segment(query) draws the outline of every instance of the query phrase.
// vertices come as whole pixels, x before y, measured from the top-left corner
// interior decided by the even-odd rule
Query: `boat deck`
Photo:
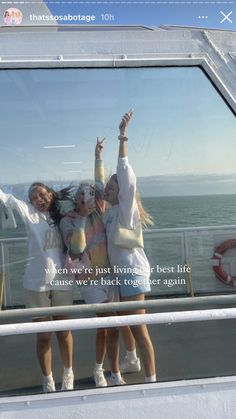
[[[158,375],[158,381],[161,382],[188,379],[236,375],[235,352],[235,335],[236,319],[230,320],[210,321],[154,325],[149,327],[155,350]],[[2,339],[0,350],[1,367],[0,372],[0,396],[24,394],[33,394],[41,392],[41,373],[35,353],[35,335],[29,335],[7,336]],[[95,329],[86,331],[73,332],[74,340],[74,356],[73,367],[75,375],[75,389],[89,389],[95,387],[92,375],[95,352]],[[57,389],[60,390],[62,367],[55,336],[53,336],[53,372]],[[125,379],[128,385],[133,384],[144,383],[143,370],[139,373],[125,374]],[[121,360],[124,355],[124,348],[121,340]],[[108,368],[107,360],[104,367]],[[215,308],[211,304],[210,308]],[[166,311],[162,309],[158,311]]]

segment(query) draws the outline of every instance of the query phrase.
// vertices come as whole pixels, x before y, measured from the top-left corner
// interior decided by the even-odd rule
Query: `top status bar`
[[[110,25],[140,25],[151,26],[170,25],[198,27],[205,27],[215,29],[232,30],[236,29],[235,17],[236,13],[235,1],[203,1],[146,1],[140,0],[118,1],[50,1],[0,1],[1,26],[8,25],[8,26],[25,25],[46,25],[50,24],[61,25],[65,24]]]

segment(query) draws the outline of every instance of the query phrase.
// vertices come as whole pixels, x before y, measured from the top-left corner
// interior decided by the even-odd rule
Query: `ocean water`
[[[205,227],[210,226],[232,225],[236,224],[236,195],[209,195],[207,196],[163,197],[143,198],[143,204],[146,210],[152,215],[154,222],[153,228],[158,230],[158,234],[153,238],[145,235],[145,251],[147,255],[152,269],[151,282],[152,293],[159,296],[184,294],[189,294],[189,282],[191,281],[195,294],[227,292],[235,291],[234,287],[221,283],[217,278],[216,280],[211,264],[216,238],[214,231],[206,231],[202,234],[192,234],[187,238],[188,258],[183,256],[183,237],[175,232],[166,234],[160,233],[163,228]],[[7,261],[6,274],[6,283],[10,304],[15,305],[23,303],[22,279],[25,267],[24,261],[27,256],[27,245],[11,245],[5,247],[5,261]],[[13,230],[0,230],[0,238],[26,237],[25,229],[20,217],[16,213],[17,229]],[[185,262],[189,262],[191,269],[189,273],[183,272]],[[75,298],[80,298],[79,289],[75,289]],[[232,234],[236,237],[236,230],[232,230]],[[225,233],[223,231],[222,242]]]
[[[144,198],[143,201],[144,206],[153,217],[155,223],[154,228],[165,228],[210,226],[229,225],[236,224],[236,194],[234,195],[218,195],[196,196],[161,197],[149,198]]]
[[[188,234],[187,239],[187,245],[188,255],[183,258],[183,240],[176,234],[161,235],[157,236],[155,240],[146,241],[146,252],[148,255],[151,266],[159,264],[162,266],[173,267],[175,272],[167,275],[163,274],[159,275],[155,272],[151,276],[161,278],[160,285],[152,287],[152,291],[158,295],[182,294],[189,293],[189,282],[191,281],[195,294],[222,293],[229,293],[236,290],[230,285],[226,285],[216,278],[212,268],[212,258],[216,244],[223,241],[228,238],[236,237],[236,229],[225,231],[214,231],[206,229],[203,233],[196,233]],[[143,199],[144,206],[153,217],[154,221],[154,228],[161,232],[161,229],[166,228],[207,227],[211,226],[236,225],[236,195],[209,195],[207,196],[188,196],[147,198]],[[182,274],[177,272],[176,266],[183,264],[184,262],[188,262],[191,266],[191,272]],[[164,278],[169,279],[185,279],[185,284],[181,284],[174,281],[174,285],[164,283]],[[227,256],[236,256],[236,250],[233,249],[227,252]],[[229,271],[228,265],[224,268]],[[231,273],[236,275],[236,271]]]

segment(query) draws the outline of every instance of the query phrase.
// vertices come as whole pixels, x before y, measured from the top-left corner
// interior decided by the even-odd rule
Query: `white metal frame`
[[[94,58],[85,59],[81,58],[76,58],[72,59],[61,56],[52,59],[44,57],[33,59],[23,59],[25,58],[2,60],[0,62],[0,69],[20,69],[18,68],[26,69],[30,69],[51,68],[49,69],[68,68],[130,68],[153,67],[173,67],[177,66],[180,67],[189,66],[202,68],[209,77],[212,82],[219,91],[231,108],[236,114],[236,100],[220,76],[210,63],[210,62],[205,55],[195,58],[164,57],[156,58],[158,57],[148,58],[127,58],[125,57],[121,59],[116,57],[110,58],[100,58],[99,60]]]
[[[181,410],[181,419],[212,418],[220,419],[224,417],[233,418],[234,402],[236,383],[236,376],[222,377],[177,381],[160,383],[162,382],[135,385],[110,387],[43,394],[8,397],[1,398],[0,414],[2,418],[22,418],[22,414],[27,419],[38,418],[43,419],[47,415],[54,419],[59,417],[72,418],[94,418],[103,419],[105,414],[108,417],[129,419],[132,411],[132,417],[156,419],[157,415],[161,419],[172,419],[179,418],[178,414]]]
[[[108,32],[99,27],[99,31],[86,31],[86,27],[73,32],[67,31],[59,32],[55,31],[55,27],[47,27],[43,28],[21,28],[10,31],[3,28],[0,31],[0,69],[66,68],[117,68],[179,66],[198,66],[203,69],[229,105],[236,115],[236,84],[235,80],[236,66],[234,55],[236,48],[236,32],[230,32],[188,28],[164,27],[140,31],[133,28],[127,31],[124,26],[121,31],[114,27]],[[42,39],[48,40],[44,45]]]

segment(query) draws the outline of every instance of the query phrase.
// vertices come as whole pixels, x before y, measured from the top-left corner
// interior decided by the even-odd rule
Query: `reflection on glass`
[[[147,196],[200,195],[226,193],[234,193],[235,166],[233,152],[235,133],[235,119],[232,113],[200,68],[144,68],[140,69],[92,69],[40,70],[0,71],[1,96],[0,101],[1,123],[1,184],[16,184],[31,183],[37,180],[59,182],[68,182],[93,178],[93,147],[96,136],[105,136],[107,140],[105,158],[108,173],[116,167],[117,139],[117,120],[127,109],[134,108],[134,114],[130,132],[130,154],[135,171],[139,178],[141,191]]]
[[[129,133],[129,156],[138,179],[138,184],[144,204],[155,220],[154,228],[167,228],[235,224],[235,199],[236,174],[234,158],[235,117],[200,68],[184,68],[93,69],[35,70],[4,70],[0,72],[1,151],[0,155],[1,173],[1,186],[5,192],[12,193],[18,197],[27,200],[29,184],[37,180],[53,185],[55,189],[70,184],[93,178],[93,153],[96,136],[106,136],[106,141],[104,157],[107,174],[112,173],[116,167],[117,149],[117,120],[129,107],[135,110]],[[181,237],[168,233],[163,239],[159,236],[152,240],[146,239],[147,252],[152,268],[158,264],[175,266],[186,261]],[[14,281],[17,286],[9,286],[8,305],[23,303],[18,288],[26,262],[26,242],[16,244],[25,258],[19,253],[14,242],[7,244],[5,258],[9,259],[5,273],[7,282]],[[211,235],[208,240],[212,243],[210,250],[207,241],[203,238],[203,249],[200,261],[206,255],[204,265],[210,279],[200,286],[199,279],[195,279],[195,290],[212,289],[212,270],[209,266],[209,257],[214,247],[214,241]],[[187,283],[158,286],[153,285],[152,293],[186,293],[189,289]],[[0,230],[0,237],[26,237],[25,226],[16,212],[17,230]],[[200,260],[197,254],[198,247],[194,247],[188,255],[192,264]],[[227,286],[217,282],[215,286],[229,290]],[[77,288],[75,298],[80,298]]]
[[[145,249],[151,266],[152,296],[181,295],[222,292],[231,292],[232,288],[216,280],[211,263],[214,247],[227,238],[235,237],[235,229],[227,229],[219,226],[235,224],[236,174],[234,154],[235,128],[235,117],[200,68],[140,68],[136,69],[119,69],[5,70],[0,71],[1,151],[0,155],[1,175],[1,189],[27,201],[29,185],[36,181],[51,185],[57,190],[67,185],[93,179],[94,157],[94,148],[97,136],[107,138],[104,156],[107,175],[115,171],[118,147],[117,134],[117,122],[122,114],[130,108],[134,109],[134,116],[129,129],[129,157],[138,179],[138,184],[144,205],[153,217],[155,222],[153,235],[145,235]],[[27,252],[27,232],[20,216],[15,211],[16,229],[0,229],[2,276],[4,273],[5,288],[3,305],[7,306],[22,305],[24,301],[22,278],[29,262]],[[164,349],[159,379],[191,378],[198,376],[224,375],[224,370],[219,364],[217,372],[212,362],[207,371],[198,367],[197,372],[182,360],[172,365],[168,358],[165,365]],[[77,364],[84,369],[74,372],[82,378],[82,386],[91,386],[87,378],[91,371],[92,358],[84,360],[80,359]],[[32,386],[38,391],[40,376],[29,376],[20,387]],[[187,329],[175,328],[176,342],[185,336]],[[151,325],[151,334],[155,347],[158,341],[154,325]],[[4,388],[10,391],[18,385],[11,379]],[[164,339],[169,332],[164,326],[158,328]],[[126,382],[142,382],[138,374]],[[227,274],[233,274],[233,268],[229,262],[226,268]],[[80,299],[79,286],[74,291],[74,299]],[[194,335],[190,326],[187,331],[190,336],[194,347]],[[76,346],[80,347],[85,341],[76,337]],[[87,340],[94,336],[92,332],[84,332]],[[6,380],[9,366],[1,373]],[[12,337],[9,341],[15,347],[16,338]],[[57,370],[55,378],[60,381],[61,377]],[[27,339],[32,347],[32,335]],[[24,347],[23,339],[19,338],[20,345]],[[13,350],[11,359],[17,360]],[[2,359],[7,349],[4,345]],[[215,225],[215,230],[207,227]],[[216,327],[216,335],[221,332]],[[86,346],[81,353],[86,354]],[[28,357],[21,363],[28,362]],[[1,286],[1,301],[3,295]]]

